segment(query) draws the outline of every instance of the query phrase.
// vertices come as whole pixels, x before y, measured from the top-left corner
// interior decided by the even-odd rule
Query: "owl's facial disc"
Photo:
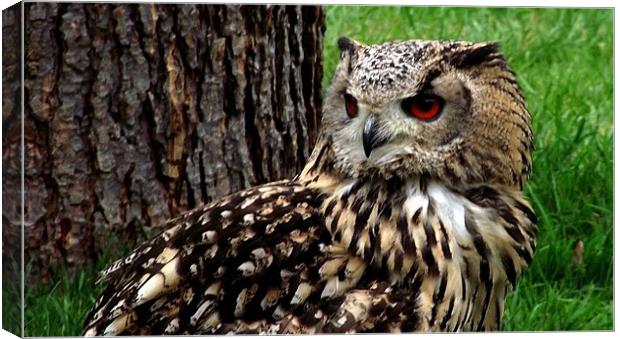
[[[428,139],[430,133],[438,136],[442,134],[435,125],[441,125],[445,122],[440,121],[445,110],[451,111],[451,105],[446,109],[446,99],[430,91],[426,91],[402,98],[398,98],[369,112],[365,110],[366,115],[357,116],[358,108],[358,101],[349,94],[345,94],[345,102],[352,103],[346,107],[350,119],[361,119],[358,125],[361,129],[363,151],[367,160],[371,162],[382,162],[394,160],[398,157],[411,154],[413,149],[418,149],[432,146]],[[374,149],[377,154],[370,159]],[[356,114],[349,114],[355,110]]]
[[[344,175],[353,177],[378,175],[410,177],[430,175],[454,182],[498,181],[504,183],[519,184],[530,174],[532,139],[530,118],[514,75],[494,43],[476,43],[448,41],[426,41],[414,40],[367,46],[348,39],[340,39],[339,45],[342,54],[326,97],[322,122],[334,159],[334,170]]]

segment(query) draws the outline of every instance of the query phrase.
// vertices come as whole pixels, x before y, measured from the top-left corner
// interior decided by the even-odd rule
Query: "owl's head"
[[[446,41],[406,41],[367,46],[347,38],[340,38],[340,60],[326,97],[323,118],[323,136],[329,140],[334,170],[347,177],[373,176],[405,178],[426,175],[454,184],[465,183],[494,183],[520,187],[531,171],[530,153],[533,146],[530,118],[514,74],[507,65],[496,44]]]

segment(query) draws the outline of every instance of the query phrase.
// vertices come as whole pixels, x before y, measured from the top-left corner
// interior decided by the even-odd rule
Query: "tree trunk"
[[[3,311],[2,316],[3,329],[19,336],[23,336],[21,317],[22,307],[21,293],[22,249],[21,245],[22,189],[21,184],[22,152],[20,115],[21,107],[21,85],[22,61],[20,57],[21,49],[21,4],[16,4],[2,11],[2,115],[3,119],[2,142],[2,284]]]
[[[115,258],[125,248],[130,247],[159,231],[156,226],[184,211],[223,195],[261,183],[294,176],[303,166],[317,137],[320,118],[324,16],[321,7],[272,6],[84,4],[27,3],[24,10],[25,36],[25,117],[24,121],[25,163],[25,250],[31,278],[45,278],[57,263],[75,267],[90,263],[105,251]],[[19,122],[14,107],[8,115],[3,104],[4,151],[10,148],[12,132]],[[18,227],[16,216],[3,210],[3,221],[10,227]]]

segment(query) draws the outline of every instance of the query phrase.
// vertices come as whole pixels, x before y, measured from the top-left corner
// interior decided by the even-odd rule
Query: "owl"
[[[495,43],[414,40],[367,45],[341,37],[339,62],[325,99],[321,133],[304,170],[294,178],[249,188],[188,212],[168,222],[164,231],[106,269],[100,276],[108,284],[85,319],[84,335],[135,335],[178,334],[380,332],[443,331],[499,331],[506,297],[532,259],[538,220],[521,191],[530,173],[533,142],[530,116],[514,74]]]

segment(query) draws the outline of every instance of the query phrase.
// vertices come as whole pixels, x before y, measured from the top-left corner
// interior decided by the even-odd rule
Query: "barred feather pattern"
[[[167,230],[103,272],[101,279],[109,283],[85,321],[85,335],[257,333],[395,332],[499,330],[505,297],[531,259],[535,245],[536,219],[531,209],[518,193],[483,185],[458,192],[426,177],[403,180],[351,180],[340,182],[332,177],[317,174],[310,179],[277,182],[239,192],[173,220]]]
[[[473,44],[464,42],[408,41],[368,47],[346,38],[340,40],[341,58],[326,97],[321,134],[304,171],[295,178],[246,189],[189,212],[169,222],[164,232],[113,264],[100,275],[107,285],[84,322],[84,335],[287,333],[457,331],[499,331],[506,297],[534,256],[537,219],[520,189],[530,173],[533,142],[529,115],[513,74],[494,44]],[[401,99],[425,90],[444,96],[447,108],[436,122],[419,122],[403,115],[400,106]],[[360,116],[350,117],[345,110],[343,93],[356,94],[360,106]],[[361,138],[371,128],[382,140]],[[377,126],[363,122],[370,116],[383,122]]]

